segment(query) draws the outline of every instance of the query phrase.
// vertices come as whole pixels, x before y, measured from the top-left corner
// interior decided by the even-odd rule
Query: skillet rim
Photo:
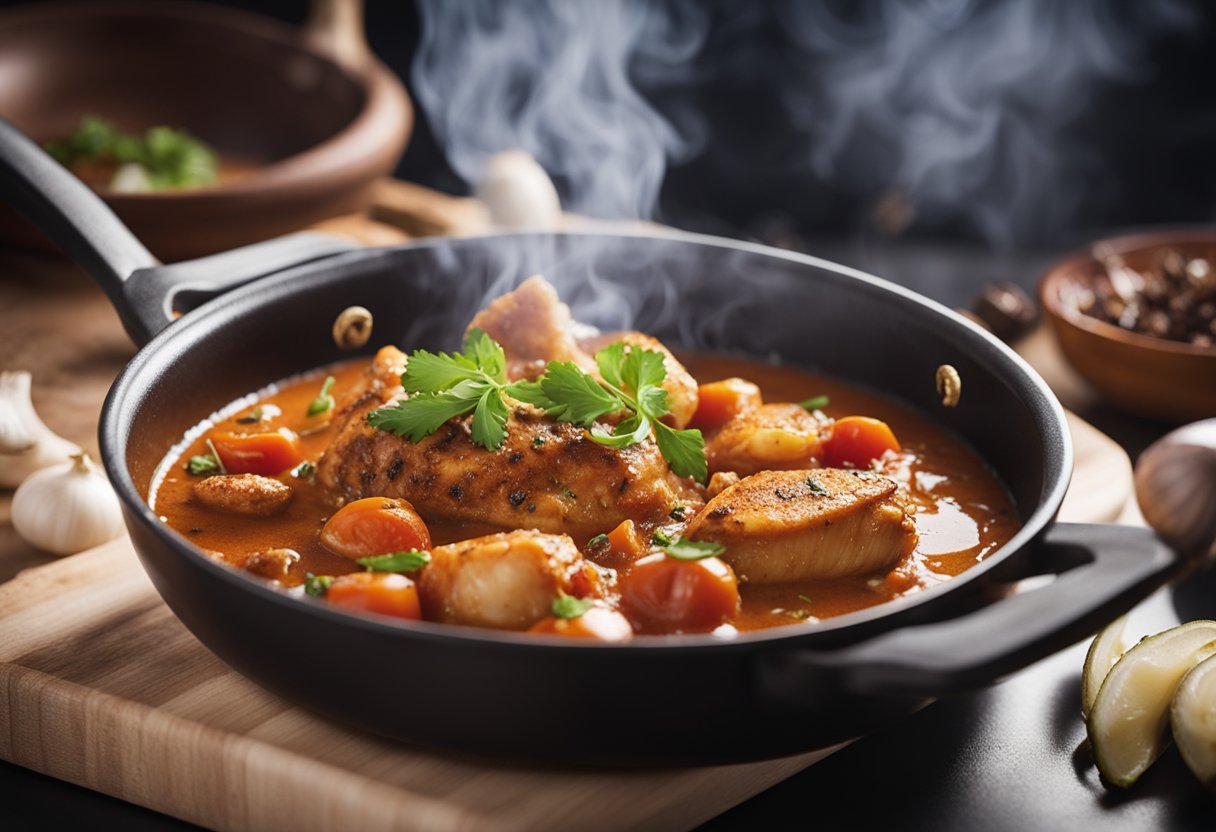
[[[335,625],[395,638],[418,638],[448,644],[492,644],[499,649],[621,652],[658,651],[750,650],[778,643],[829,650],[841,645],[812,645],[830,634],[877,624],[885,632],[917,623],[881,624],[881,620],[898,617],[964,588],[1024,548],[1033,545],[1054,520],[1071,479],[1074,453],[1063,407],[1039,374],[1009,347],[987,331],[942,304],[909,289],[857,269],[809,255],[716,236],[679,231],[656,233],[627,229],[607,228],[553,231],[493,233],[459,238],[425,238],[387,247],[357,249],[322,260],[294,266],[229,291],[188,312],[145,344],[122,370],[107,394],[98,427],[102,463],[122,503],[127,526],[137,522],[196,567],[229,585],[284,607],[285,614],[315,615]],[[190,349],[189,338],[222,325],[229,308],[257,306],[347,279],[327,273],[333,268],[391,256],[402,251],[469,246],[495,240],[581,237],[668,241],[784,260],[867,285],[872,291],[942,320],[984,357],[1008,363],[1017,373],[1000,377],[1026,405],[1040,431],[1045,481],[1035,507],[1012,538],[976,565],[938,585],[870,607],[817,622],[767,628],[723,637],[710,633],[643,636],[619,645],[423,621],[408,622],[373,614],[352,615],[271,586],[211,559],[186,538],[164,524],[140,495],[125,462],[132,408],[122,405],[142,390],[153,390],[158,376],[154,362],[167,347]],[[863,642],[877,634],[872,633],[855,640]]]

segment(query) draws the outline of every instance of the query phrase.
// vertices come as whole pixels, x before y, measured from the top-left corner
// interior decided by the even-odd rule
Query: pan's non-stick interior
[[[271,381],[345,357],[332,343],[330,325],[343,308],[356,304],[372,310],[376,327],[366,352],[388,342],[404,347],[455,348],[470,317],[484,302],[538,271],[552,281],[577,318],[606,329],[638,327],[670,344],[778,360],[843,378],[915,407],[965,439],[989,461],[1015,498],[1027,527],[1002,552],[1015,552],[1041,531],[1061,501],[1071,463],[1061,410],[1041,381],[1004,347],[957,316],[910,294],[836,266],[756,247],[702,238],[580,234],[506,236],[447,241],[345,255],[275,277],[213,301],[170,328],[137,356],[111,393],[102,424],[103,455],[125,501],[135,543],[161,594],[199,638],[242,672],[318,710],[394,736],[483,751],[608,762],[722,760],[787,753],[851,736],[909,702],[837,704],[831,721],[805,720],[794,731],[751,683],[753,654],[792,642],[815,646],[852,641],[902,621],[946,597],[932,590],[885,613],[881,607],[793,633],[769,632],[716,646],[709,637],[674,637],[661,644],[575,650],[534,646],[498,634],[394,628],[298,602],[206,562],[158,522],[141,501],[157,463],[182,432],[218,407]],[[528,724],[581,718],[578,704],[556,696],[538,713],[534,697],[547,686],[593,686],[604,701],[683,701],[712,694],[720,706],[749,714],[737,724],[705,737],[655,715],[588,748],[571,740],[529,748]],[[392,675],[413,700],[465,715],[457,724],[383,715],[393,710]],[[955,366],[964,384],[959,406],[945,409],[935,391],[934,374],[941,363]],[[520,726],[505,725],[486,714],[468,718],[491,687],[498,707],[519,714]],[[679,743],[658,749],[637,744],[665,737]],[[385,677],[385,655],[399,665]]]

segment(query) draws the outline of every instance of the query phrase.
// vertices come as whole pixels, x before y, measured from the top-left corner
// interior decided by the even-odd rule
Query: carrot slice
[[[373,613],[415,620],[422,619],[421,606],[415,582],[401,574],[364,572],[337,576],[325,592],[325,601],[348,610]]]
[[[235,474],[255,474],[267,476],[276,476],[294,467],[303,461],[298,438],[295,433],[282,427],[279,431],[248,434],[215,431],[209,437],[226,471]]]
[[[611,642],[628,641],[634,633],[627,619],[617,611],[601,606],[594,606],[578,617],[569,619],[552,616],[541,620],[530,628],[529,632],[533,633],[592,639]]]
[[[824,441],[824,466],[838,468],[865,468],[888,451],[900,452],[901,446],[891,429],[885,422],[874,418],[861,416],[849,416],[836,421],[831,428],[830,436]]]
[[[327,549],[352,560],[414,549],[429,550],[432,544],[428,528],[411,504],[406,500],[381,497],[369,497],[346,504],[328,519],[320,532],[320,541]]]
[[[699,385],[698,391],[698,406],[687,427],[705,430],[719,426],[747,410],[757,407],[762,404],[762,397],[758,386],[741,378],[729,378],[724,380]]]

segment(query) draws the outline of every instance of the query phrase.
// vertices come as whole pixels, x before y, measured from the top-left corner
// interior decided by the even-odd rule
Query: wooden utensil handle
[[[315,47],[325,50],[341,62],[356,66],[364,64],[373,58],[365,37],[363,0],[312,0],[309,15],[303,27],[304,38]]]

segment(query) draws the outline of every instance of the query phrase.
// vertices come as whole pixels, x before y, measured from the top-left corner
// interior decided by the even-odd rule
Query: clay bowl
[[[369,202],[371,184],[396,166],[412,125],[412,107],[396,76],[364,50],[330,48],[334,16],[315,15],[308,26],[296,28],[256,15],[217,6],[183,2],[101,2],[92,0],[17,7],[0,14],[0,113],[38,142],[71,134],[84,115],[96,114],[133,133],[160,124],[184,128],[211,144],[221,156],[255,166],[247,176],[198,189],[132,194],[98,191],[106,202],[161,260],[172,261],[213,253],[292,231],[323,218],[359,210]],[[29,246],[37,240],[32,229],[4,216],[0,233],[8,242]],[[361,26],[352,15],[346,25]]]
[[[1174,250],[1189,258],[1206,257],[1216,268],[1216,228],[1141,233],[1107,239],[1054,265],[1046,272],[1039,286],[1039,297],[1063,352],[1074,368],[1113,404],[1131,413],[1170,422],[1185,422],[1216,415],[1216,347],[1194,345],[1134,332],[1085,314],[1076,307],[1075,298],[1107,270],[1101,257],[1118,256],[1134,271],[1155,269],[1166,252]]]

